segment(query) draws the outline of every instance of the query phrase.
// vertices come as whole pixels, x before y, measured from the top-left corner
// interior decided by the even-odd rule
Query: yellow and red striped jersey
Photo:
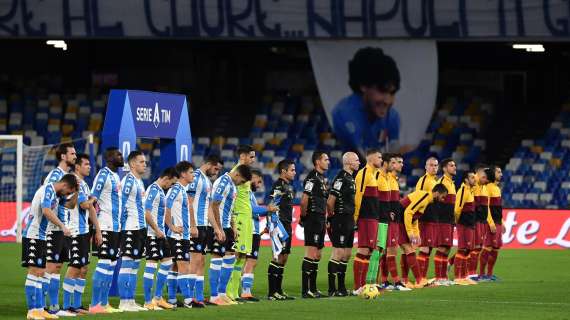
[[[455,222],[462,225],[471,227],[475,225],[475,211],[474,192],[473,188],[463,183],[459,189],[455,204]]]
[[[493,222],[496,224],[501,225],[502,223],[502,200],[500,187],[495,183],[490,183],[487,185],[487,189],[489,197],[489,208]]]
[[[355,221],[359,218],[378,219],[380,211],[379,207],[378,186],[376,176],[377,169],[368,164],[358,172],[355,179],[356,190],[355,197],[355,210],[354,217]]]
[[[403,218],[407,234],[410,236],[414,235],[419,236],[418,218],[423,214],[427,206],[433,202],[433,197],[431,193],[423,190],[419,190],[413,192],[409,194],[400,201],[401,207],[404,209]]]
[[[389,219],[389,213],[391,210],[390,202],[391,198],[391,190],[387,175],[389,175],[382,170],[378,170],[376,174],[378,188],[379,210],[380,208],[379,222],[384,223],[388,223]]]

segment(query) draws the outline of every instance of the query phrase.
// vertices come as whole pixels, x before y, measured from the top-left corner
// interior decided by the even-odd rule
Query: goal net
[[[0,242],[15,241],[21,242],[22,224],[25,224],[28,215],[30,203],[36,191],[42,183],[47,174],[58,165],[55,155],[55,148],[58,144],[33,146],[28,146],[23,143],[23,137],[19,135],[0,135]],[[71,141],[74,145],[77,153],[89,153],[88,137]]]

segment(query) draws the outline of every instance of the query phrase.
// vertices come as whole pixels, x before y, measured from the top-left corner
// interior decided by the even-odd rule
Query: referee
[[[355,195],[356,191],[355,182],[353,175],[355,171],[359,169],[360,162],[356,153],[352,152],[347,152],[342,156],[343,168],[336,176],[332,184],[330,194],[327,201],[328,221],[328,232],[333,246],[333,250],[328,264],[329,296],[336,296],[343,297],[349,295],[345,285],[345,277],[348,261],[351,255],[354,238],[354,223]],[[335,286],[338,278],[338,288]]]
[[[305,254],[302,265],[302,298],[319,298],[323,296],[316,287],[316,283],[318,270],[318,266],[321,256],[321,251],[324,246],[326,211],[326,204],[328,196],[328,188],[326,179],[324,173],[329,167],[330,162],[327,154],[322,151],[315,151],[312,156],[312,162],[314,166],[314,170],[309,173],[304,182],[304,189],[300,204],[301,212],[301,220],[304,230]]]

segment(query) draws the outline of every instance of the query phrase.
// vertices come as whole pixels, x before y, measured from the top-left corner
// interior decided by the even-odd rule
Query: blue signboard
[[[116,147],[120,149],[125,159],[131,151],[135,150],[137,138],[161,139],[160,144],[160,169],[175,165],[179,161],[190,159],[192,142],[187,101],[185,95],[133,90],[111,90],[109,97],[102,136],[102,149],[104,150],[109,147]]]

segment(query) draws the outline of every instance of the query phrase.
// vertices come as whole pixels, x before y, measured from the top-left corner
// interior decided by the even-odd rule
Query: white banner
[[[370,147],[382,147],[385,151],[388,146],[391,151],[406,151],[416,146],[423,137],[435,106],[438,80],[438,67],[436,41],[426,40],[347,41],[315,40],[308,42],[311,61],[321,99],[328,118],[338,139],[346,146],[362,151]],[[355,94],[349,85],[349,61],[353,60],[358,51],[366,47],[382,49],[384,55],[393,59],[399,72],[400,87],[388,104],[393,103],[384,116],[371,111],[373,102],[364,98],[364,94]],[[376,61],[387,59],[382,57],[376,58],[379,50],[373,50],[371,65],[366,71],[377,75],[391,68],[384,68]],[[364,79],[378,79],[383,80],[391,76],[379,77],[363,74]]]

